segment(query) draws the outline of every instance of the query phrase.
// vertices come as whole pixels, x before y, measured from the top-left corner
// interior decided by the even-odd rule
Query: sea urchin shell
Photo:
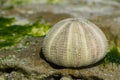
[[[49,31],[44,40],[43,45],[43,54],[47,60],[57,65],[63,66],[66,67],[77,67],[86,66],[95,63],[99,61],[106,55],[107,45],[107,40],[104,34],[97,26],[85,19],[81,18],[69,18],[64,20],[63,20],[54,25],[50,31]]]

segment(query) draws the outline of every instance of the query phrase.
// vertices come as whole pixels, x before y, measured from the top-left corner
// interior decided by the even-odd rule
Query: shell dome
[[[92,64],[93,64],[99,61],[106,55],[107,47],[107,40],[104,34],[96,25],[89,21],[83,18],[67,18],[69,19],[65,19],[55,24],[48,33],[44,39],[43,45],[42,50],[43,48],[43,55],[45,56],[46,60],[55,64],[58,65],[66,67],[77,67],[86,66]]]

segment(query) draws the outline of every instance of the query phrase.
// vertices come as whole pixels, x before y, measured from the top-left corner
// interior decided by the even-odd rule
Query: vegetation
[[[16,21],[15,20],[14,18],[10,18],[0,17],[0,48],[7,47],[8,46],[12,46],[16,44],[22,40],[23,39],[25,38],[23,37],[30,36],[44,36],[46,34],[50,27],[49,25],[40,23],[38,22],[31,24],[20,25],[16,25],[12,24]]]
[[[120,3],[120,0],[114,0],[116,1]]]
[[[47,0],[47,3],[59,3],[63,0]]]
[[[32,3],[39,3],[37,2],[42,3],[58,3],[62,1],[60,0],[1,0],[0,3],[0,5],[12,6],[25,4]]]
[[[115,40],[113,42],[112,46],[108,52],[104,60],[105,63],[109,63],[110,62],[118,64],[120,64],[120,52],[117,46],[117,38],[115,38]]]
[[[62,0],[0,0],[0,8],[4,10],[8,10],[13,9],[17,6],[29,4],[34,3],[42,3],[53,4],[57,4],[62,2]]]

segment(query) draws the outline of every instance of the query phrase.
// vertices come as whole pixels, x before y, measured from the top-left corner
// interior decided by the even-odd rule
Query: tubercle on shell
[[[52,29],[49,31],[44,40],[43,45],[43,54],[47,60],[55,64],[66,67],[77,67],[86,66],[92,64],[93,64],[99,61],[106,55],[107,47],[107,40],[104,34],[97,26],[85,19],[81,18],[69,18],[64,20],[63,20],[54,25]]]

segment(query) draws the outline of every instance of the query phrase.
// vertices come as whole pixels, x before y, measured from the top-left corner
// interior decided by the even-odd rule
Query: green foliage
[[[46,34],[50,27],[49,25],[40,23],[38,22],[35,23],[30,25],[31,24],[19,25],[13,25],[13,24],[15,20],[14,18],[8,18],[0,17],[0,48],[7,47],[7,46],[11,46],[19,42],[23,39],[24,39],[25,36],[44,36]]]
[[[120,64],[120,53],[117,46],[115,45],[113,45],[113,46],[107,54],[104,60],[105,63],[109,63],[110,62],[118,64]]]

